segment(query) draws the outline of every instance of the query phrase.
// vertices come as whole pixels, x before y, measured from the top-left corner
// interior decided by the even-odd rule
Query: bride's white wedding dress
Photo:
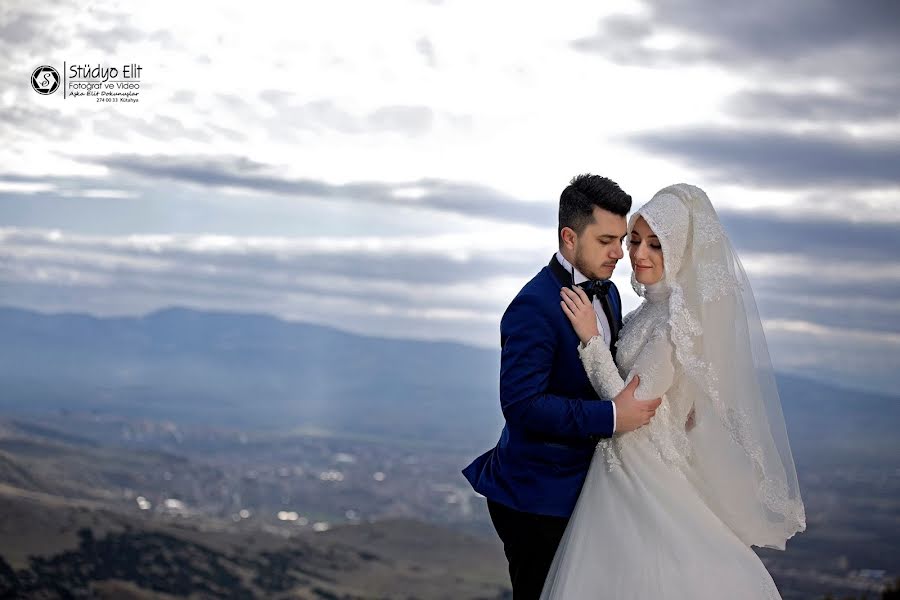
[[[697,341],[714,319],[707,306],[725,298],[713,288],[732,286],[743,273],[717,271],[708,261],[695,281],[668,275],[670,269],[684,275],[680,260],[697,261],[700,252],[676,228],[689,231],[698,220],[691,203],[699,189],[677,185],[666,201],[648,203],[639,213],[662,239],[667,277],[650,287],[635,285],[646,301],[626,319],[617,347],[618,368],[599,336],[578,350],[589,378],[601,397],[614,397],[635,374],[640,374],[637,399],[664,398],[649,425],[599,443],[577,504],[544,584],[542,599],[681,600],[780,600],[777,586],[749,544],[782,548],[786,539],[806,526],[790,452],[781,452],[788,440],[777,415],[760,398],[765,389],[739,372],[757,370],[749,354],[731,352],[734,335],[752,337],[733,310],[715,316],[731,318],[729,335],[706,331],[720,342],[703,349]],[[718,398],[731,390],[752,388],[753,398]],[[693,408],[696,425],[688,431],[685,425]],[[715,371],[715,352],[728,362]],[[693,235],[717,236],[719,232],[708,229]],[[687,217],[672,206],[688,206]],[[691,285],[697,292],[692,310]]]
[[[545,586],[544,597],[564,599],[715,599],[752,600],[781,598],[770,576],[756,554],[713,513],[687,478],[691,469],[678,466],[688,445],[685,424],[692,405],[683,394],[665,393],[684,378],[673,366],[673,350],[667,331],[667,290],[647,290],[647,301],[627,320],[616,351],[623,377],[635,372],[642,377],[635,397],[649,399],[663,396],[663,401],[649,425],[600,443]],[[579,352],[594,387],[606,397],[615,397],[624,385],[602,338],[596,338]],[[674,461],[666,462],[659,453],[668,451]]]

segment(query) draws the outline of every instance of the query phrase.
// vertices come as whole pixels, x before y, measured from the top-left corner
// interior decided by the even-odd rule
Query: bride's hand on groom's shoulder
[[[585,292],[579,287],[575,286],[574,290],[567,287],[562,288],[560,294],[562,299],[560,303],[563,311],[569,319],[582,343],[586,345],[591,338],[599,334],[597,322],[597,315],[592,303]]]

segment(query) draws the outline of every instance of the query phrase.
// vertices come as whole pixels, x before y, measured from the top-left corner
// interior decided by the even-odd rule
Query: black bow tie
[[[588,280],[577,285],[587,294],[587,296],[592,302],[595,297],[605,298],[611,285],[610,280]]]

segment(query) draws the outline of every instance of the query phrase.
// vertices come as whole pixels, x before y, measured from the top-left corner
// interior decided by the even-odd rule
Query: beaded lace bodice
[[[593,339],[584,347],[579,347],[579,353],[590,381],[600,395],[609,398],[616,396],[635,375],[640,375],[640,383],[635,393],[636,398],[647,401],[661,396],[664,400],[647,426],[600,441],[597,449],[604,454],[610,470],[620,466],[619,453],[623,444],[627,444],[638,438],[648,438],[664,461],[675,467],[683,467],[687,462],[690,450],[685,426],[693,401],[678,389],[683,373],[675,366],[668,322],[669,317],[668,289],[663,281],[647,288],[645,295],[646,301],[637,309],[628,315],[617,346],[618,367],[614,362],[608,349],[599,337]]]

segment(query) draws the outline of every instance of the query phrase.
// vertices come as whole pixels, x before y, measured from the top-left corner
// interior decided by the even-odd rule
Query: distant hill
[[[72,408],[252,428],[305,428],[426,441],[469,442],[478,447],[495,439],[501,423],[497,394],[499,353],[451,343],[392,340],[354,335],[320,326],[282,321],[269,316],[206,312],[176,308],[159,311],[140,318],[99,318],[75,314],[48,315],[14,308],[0,308],[0,382],[0,409],[8,413]]]
[[[502,421],[498,401],[499,352],[451,343],[386,339],[355,335],[316,325],[287,322],[268,316],[168,308],[143,317],[101,318],[77,314],[50,315],[13,308],[0,308],[0,409],[7,413],[68,409],[250,428],[319,430],[483,449],[495,443]],[[778,376],[786,418],[793,444],[831,445],[839,450],[882,452],[897,445],[895,432],[900,424],[899,398],[852,390],[782,374]]]
[[[247,599],[315,598],[324,599],[431,598],[500,600],[510,596],[500,541],[406,518],[389,518],[335,526],[321,533],[289,522],[273,522],[253,506],[253,516],[237,520],[203,511],[202,482],[211,480],[215,487],[227,485],[216,468],[188,458],[157,451],[105,446],[66,432],[15,419],[0,419],[0,598],[85,598],[145,600],[194,597]],[[123,485],[153,492],[168,490],[190,509],[140,511],[132,496],[122,497]],[[164,481],[166,470],[178,471],[178,480]]]
[[[184,456],[151,449],[129,450],[114,446],[101,445],[94,441],[23,421],[0,419],[0,485],[17,489],[24,493],[57,496],[84,502],[88,505],[125,505],[120,489],[159,489],[165,486],[171,488],[180,497],[193,503],[198,491],[191,492],[195,485],[166,486],[165,473],[180,472],[193,481],[221,481],[221,470],[209,465],[190,461]],[[126,504],[134,504],[129,498]]]
[[[342,527],[323,533],[306,532],[287,539],[267,532],[210,527],[195,523],[148,521],[51,496],[27,494],[0,485],[0,598],[64,598],[153,599],[197,597],[274,600],[292,598],[350,599],[401,598],[494,599],[509,598],[502,550],[496,541],[459,534],[448,529],[407,520],[393,520]],[[23,541],[28,552],[27,561],[23,556]]]
[[[793,448],[803,451],[815,450],[818,462],[840,458],[854,461],[862,459],[882,459],[888,456],[900,456],[900,397],[883,395],[871,392],[839,387],[791,375],[779,374],[776,379]]]

